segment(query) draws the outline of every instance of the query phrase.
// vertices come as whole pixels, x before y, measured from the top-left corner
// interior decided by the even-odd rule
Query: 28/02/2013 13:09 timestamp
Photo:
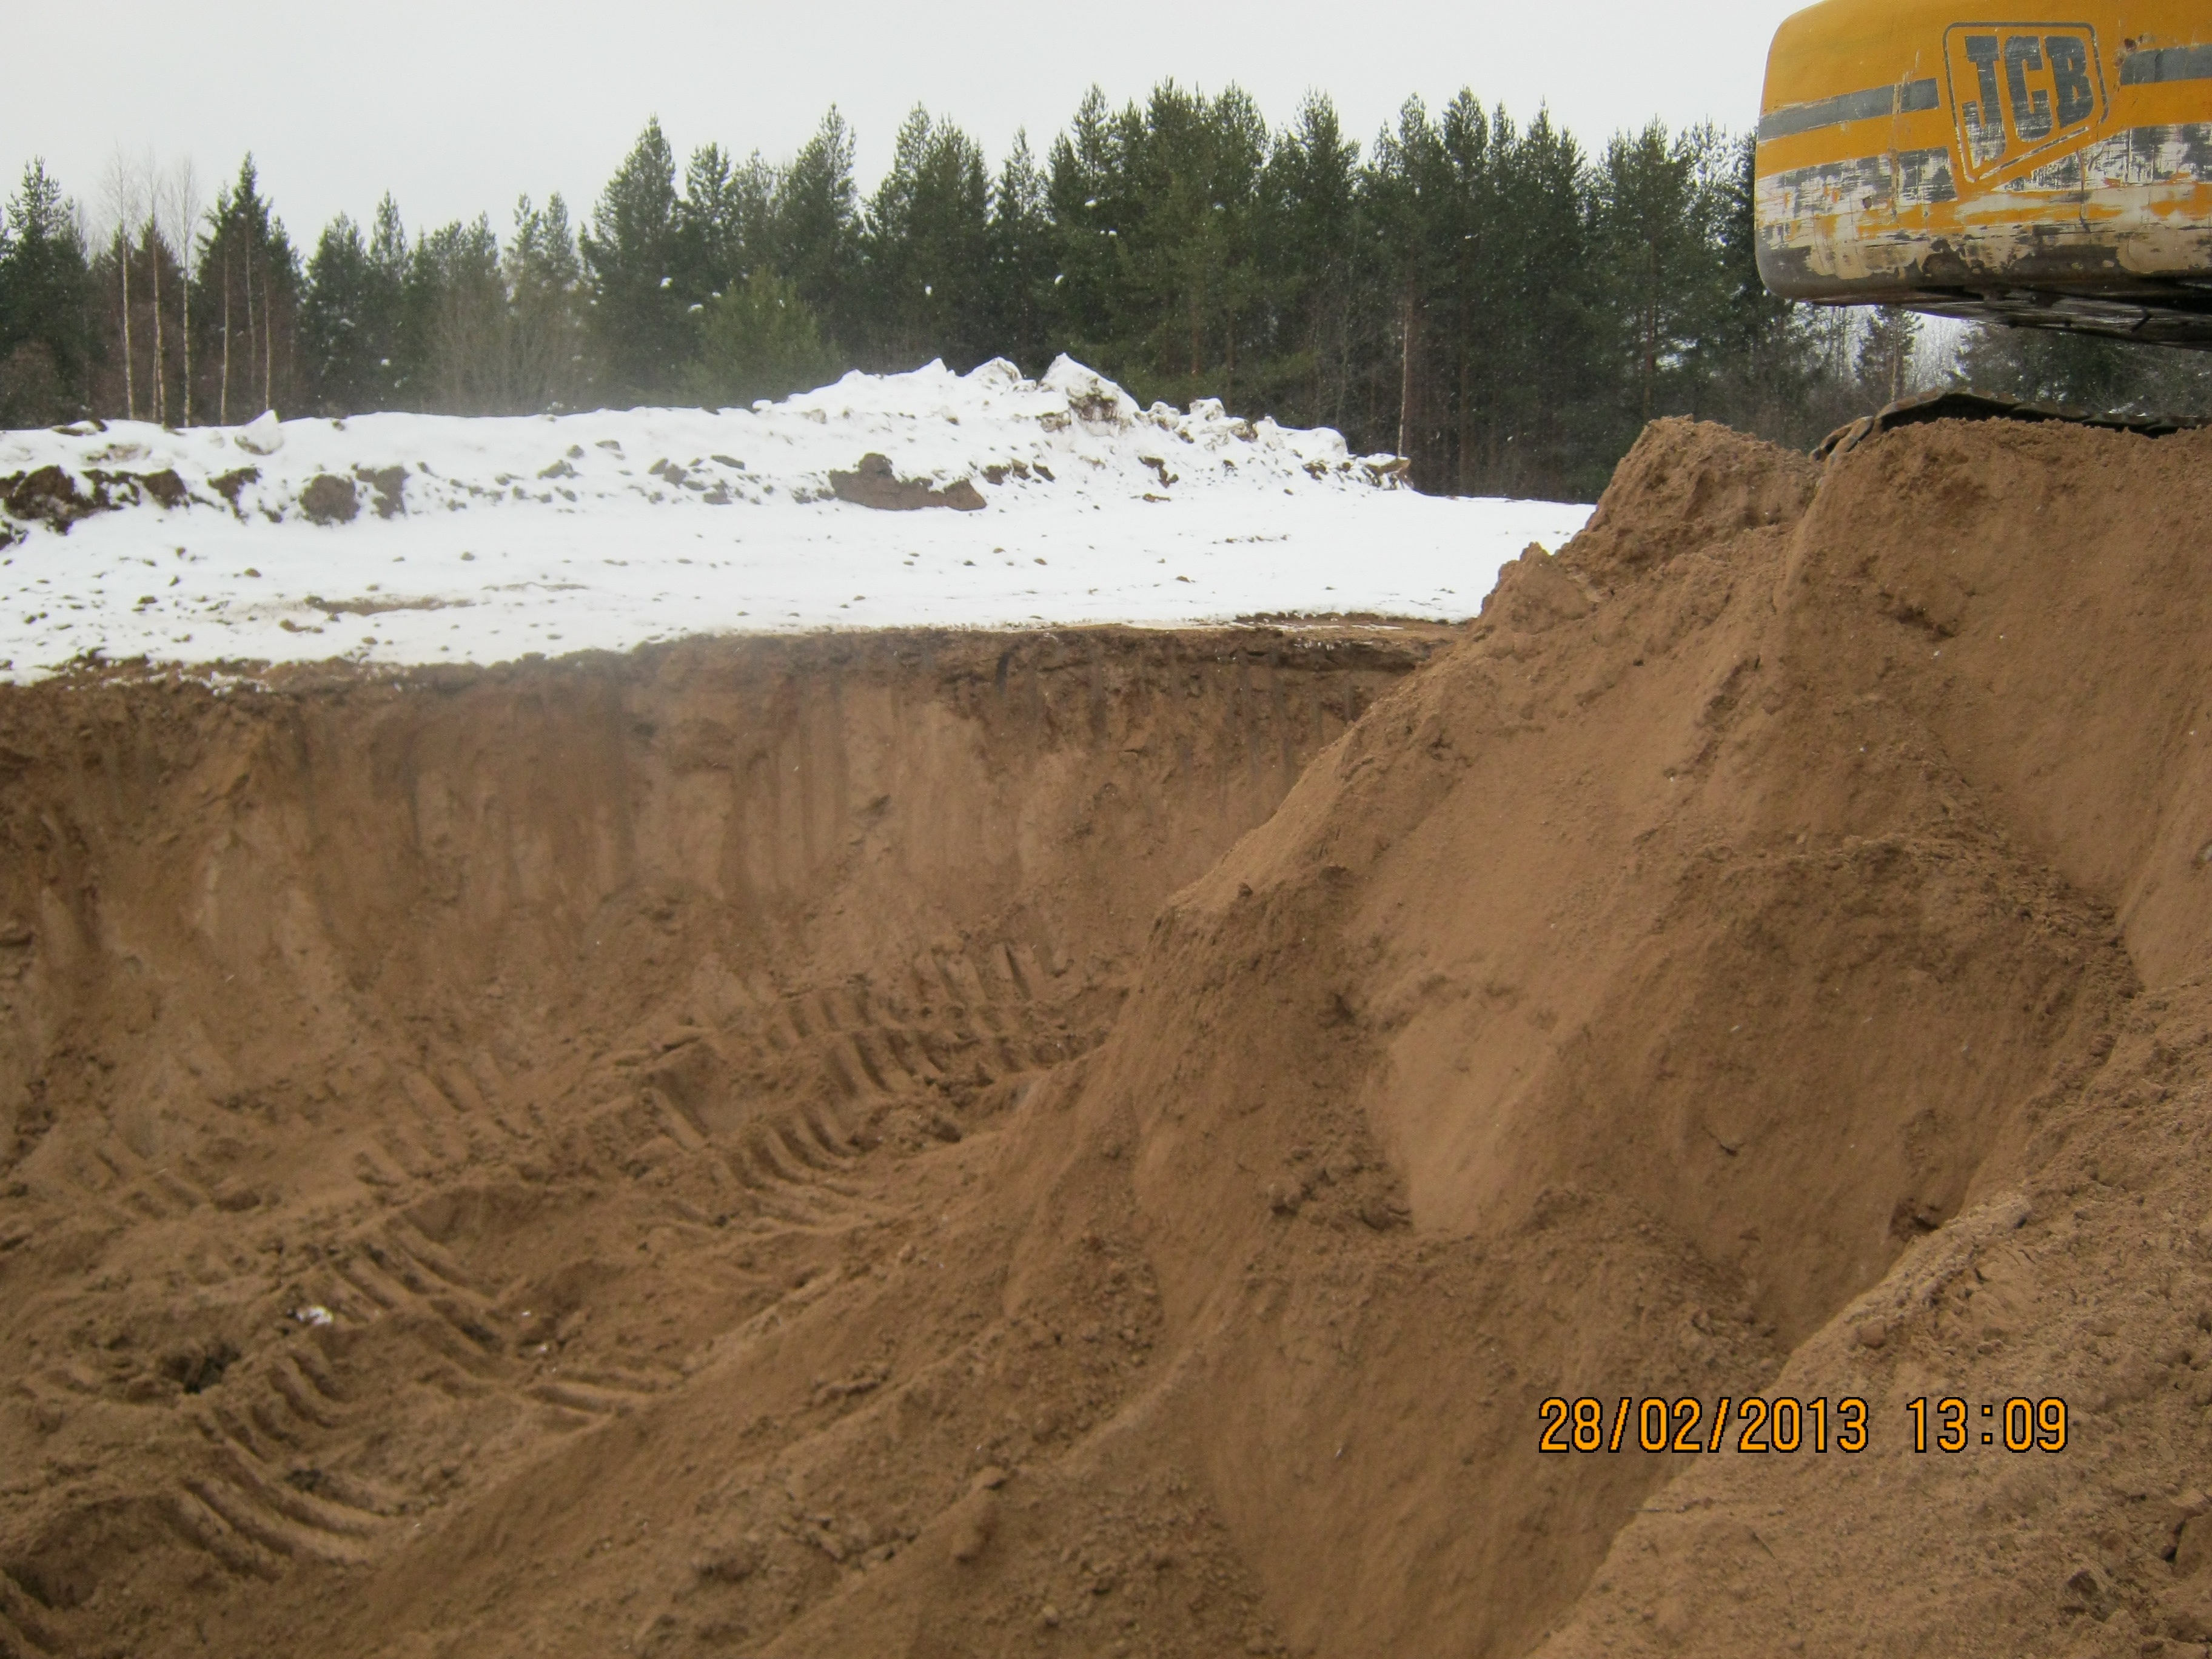
[[[1709,1418],[1705,1402],[1693,1398],[1621,1397],[1615,1407],[1589,1396],[1571,1401],[1557,1395],[1542,1401],[1538,1451],[1546,1454],[1645,1452],[1718,1453],[1727,1449],[1746,1455],[1862,1453],[1869,1444],[1869,1409],[1864,1399],[1719,1398]],[[1978,1445],[2018,1453],[2063,1451],[2068,1439],[2068,1407],[2063,1398],[2014,1399],[1973,1407],[1962,1398],[1918,1398],[1905,1404],[1915,1452],[1960,1453]]]

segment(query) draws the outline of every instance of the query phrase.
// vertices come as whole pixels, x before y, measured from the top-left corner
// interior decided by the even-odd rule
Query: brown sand
[[[2212,706],[2206,705],[2212,439],[1942,422],[1870,438],[1825,468],[1711,427],[1655,426],[1577,544],[1516,564],[1472,628],[872,638],[726,645],[390,682],[306,674],[260,691],[115,676],[0,693],[0,1652],[62,1655],[1475,1655],[2198,1652],[2212,1629],[2212,1206],[2202,1109],[2212,1048]],[[1865,1397],[1873,1443],[1857,1455],[1537,1455],[1545,1397],[1746,1394]],[[1913,1455],[1905,1400],[2067,1397],[2067,1450]]]

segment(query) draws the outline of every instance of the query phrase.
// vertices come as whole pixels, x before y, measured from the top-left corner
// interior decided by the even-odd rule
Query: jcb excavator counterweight
[[[2152,0],[2079,6],[2052,14],[1974,11],[1955,0],[1824,0],[1784,21],[1771,49],[1757,149],[1758,264],[1768,288],[1784,297],[1829,304],[1891,303],[1935,314],[2212,349],[2212,0]]]

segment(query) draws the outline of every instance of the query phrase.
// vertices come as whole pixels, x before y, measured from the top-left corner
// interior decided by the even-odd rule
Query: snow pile
[[[1424,497],[1400,486],[1400,462],[1350,456],[1338,434],[1232,418],[1217,400],[1141,410],[1122,389],[1063,356],[1036,382],[1000,360],[959,377],[937,364],[899,376],[848,375],[831,387],[742,410],[646,410],[500,419],[389,415],[173,431],[120,422],[0,436],[0,677],[33,678],[91,650],[116,659],[482,661],[588,648],[622,649],[684,633],[924,625],[1007,626],[1108,622],[1186,624],[1255,613],[1369,612],[1445,619],[1473,614],[1502,564],[1533,539],[1556,547],[1589,516],[1580,505]]]

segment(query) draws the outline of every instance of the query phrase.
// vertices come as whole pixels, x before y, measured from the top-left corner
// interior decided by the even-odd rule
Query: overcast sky
[[[100,177],[118,151],[168,165],[190,156],[208,190],[251,149],[268,192],[304,252],[322,224],[341,210],[364,219],[389,188],[412,228],[488,211],[503,231],[517,194],[565,193],[580,220],[648,116],[658,114],[680,157],[702,142],[786,159],[834,101],[856,128],[863,183],[880,176],[896,127],[916,101],[966,127],[996,161],[1024,126],[1040,153],[1094,82],[1118,105],[1168,76],[1211,92],[1235,81],[1281,126],[1309,88],[1328,92],[1363,145],[1411,93],[1439,105],[1463,85],[1524,118],[1543,104],[1589,144],[1657,115],[1674,126],[1708,118],[1741,131],[1755,119],[1765,54],[1774,28],[1797,0],[1706,0],[1696,6],[1609,0],[1566,5],[1468,0],[1453,4],[1217,3],[1217,0],[1117,0],[1117,3],[913,3],[533,0],[529,5],[396,0],[369,5],[244,0],[118,0],[84,12],[52,0],[13,0],[5,32],[9,74],[0,103],[0,160],[9,195],[26,161],[41,154],[68,190],[98,215]]]

